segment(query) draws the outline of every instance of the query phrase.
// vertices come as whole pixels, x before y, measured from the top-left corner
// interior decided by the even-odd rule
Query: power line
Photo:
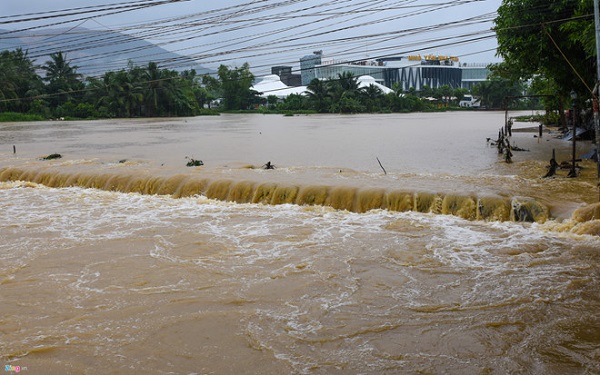
[[[138,38],[160,40],[155,45],[186,55],[175,58],[152,54],[147,54],[140,56],[174,68],[190,65],[190,57],[200,64],[216,64],[242,60],[281,56],[317,46],[327,46],[340,53],[350,54],[360,49],[360,44],[369,45],[369,51],[401,49],[411,43],[402,41],[422,34],[432,35],[457,28],[491,24],[496,13],[488,14],[443,24],[437,24],[409,29],[398,29],[399,21],[427,15],[437,12],[448,12],[448,8],[471,5],[482,0],[455,0],[448,2],[409,0],[397,1],[381,0],[377,1],[335,0],[315,3],[305,0],[267,1],[262,0],[163,18],[158,20],[126,24],[113,30],[125,33],[99,36],[92,31],[78,31],[78,26],[62,33],[60,38],[51,38],[55,42],[30,48],[31,57],[41,57],[53,52],[78,53],[111,46],[115,52],[90,54],[86,56],[76,56],[73,60],[78,64],[94,66],[97,61],[124,54],[140,58],[139,54],[153,46],[131,46]],[[74,8],[65,10],[72,13],[82,12],[77,21],[81,22],[96,19],[86,12],[144,5],[153,5],[192,0],[151,1],[147,0],[115,3],[99,8],[93,7]],[[422,38],[420,48],[437,48],[431,43],[438,37]],[[364,32],[380,24],[387,26],[390,31],[382,33]],[[458,36],[447,39],[443,46],[448,47],[459,42]],[[59,14],[47,13],[22,15],[21,19]],[[124,62],[114,61],[110,67],[125,66]],[[489,32],[492,27],[478,30],[480,34]],[[0,34],[0,41],[14,36]],[[260,30],[267,25],[271,26],[270,30]],[[186,43],[194,43],[187,46],[177,47]],[[43,29],[52,24],[37,27]],[[271,28],[280,23],[280,28]]]

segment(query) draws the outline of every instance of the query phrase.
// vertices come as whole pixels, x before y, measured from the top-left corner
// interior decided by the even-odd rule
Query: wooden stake
[[[380,166],[384,172],[384,174],[388,175],[387,174],[387,173],[385,169],[382,165],[382,164],[378,158],[377,156],[376,158]]]

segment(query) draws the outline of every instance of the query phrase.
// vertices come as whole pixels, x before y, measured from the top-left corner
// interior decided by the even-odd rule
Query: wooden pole
[[[377,156],[376,158],[380,166],[384,172],[384,174],[388,175],[387,174],[387,173],[385,169],[382,165],[382,164],[378,158]]]
[[[577,177],[576,166],[576,137],[577,113],[575,99],[574,97],[572,106],[573,110],[572,117],[572,164],[571,169],[568,175],[568,177],[573,177],[571,178]]]
[[[594,0],[594,9],[596,49],[597,61],[597,80],[596,89],[593,96],[594,98],[593,102],[596,142],[597,169],[598,187],[598,197],[600,202],[600,129],[599,106],[598,99],[600,80],[600,9],[598,0]]]

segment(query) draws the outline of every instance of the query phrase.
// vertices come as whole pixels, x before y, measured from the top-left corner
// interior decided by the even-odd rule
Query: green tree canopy
[[[490,108],[504,108],[506,104],[506,96],[516,96],[523,95],[524,90],[522,86],[519,82],[514,82],[493,74],[489,79],[474,86],[472,91],[474,95],[480,97],[483,105]]]
[[[76,72],[78,66],[71,66],[66,57],[61,51],[50,55],[50,59],[41,68],[47,72],[44,80],[48,82],[47,92],[52,96],[48,99],[55,105],[59,105],[73,98],[73,92],[76,91],[82,90],[84,86],[80,79],[81,79],[81,75]]]
[[[0,110],[4,110],[22,112],[27,112],[31,106],[31,98],[39,95],[43,93],[43,84],[40,78],[35,71],[35,67],[32,60],[27,56],[27,52],[23,52],[20,48],[13,51],[3,51],[0,55]]]
[[[325,81],[316,78],[311,80],[307,86],[307,94],[310,102],[315,109],[319,112],[325,112],[328,110],[330,103],[329,103],[331,95],[330,90],[330,85]]]
[[[269,104],[260,111],[315,111],[325,113],[396,112],[416,111],[434,109],[429,103],[418,98],[413,87],[406,93],[400,93],[400,85],[395,86],[398,92],[385,95],[374,85],[359,88],[357,78],[350,72],[339,73],[335,78],[321,80],[315,79],[308,86],[307,95],[292,95],[282,100],[274,96],[263,98],[252,88],[254,77],[247,62],[240,68],[233,68],[221,65],[216,75],[198,76],[195,70],[178,71],[161,68],[157,63],[151,62],[144,66],[137,66],[132,62],[120,70],[106,72],[100,76],[83,78],[77,72],[77,66],[71,65],[62,52],[53,53],[43,66],[37,68],[22,50],[0,52],[0,111],[10,111],[35,114],[42,118],[71,117],[81,118],[112,117],[188,116],[217,113],[211,110],[205,111],[203,107],[218,98],[222,98],[223,109],[230,111],[255,109],[259,105]],[[455,92],[447,86],[435,88],[423,87],[432,96],[449,98]],[[39,68],[46,72],[43,80],[35,70]]]
[[[219,66],[218,70],[218,74],[221,84],[224,106],[226,110],[243,110],[251,108],[254,104],[259,102],[258,93],[251,89],[254,80],[254,76],[250,71],[249,63],[244,63],[241,68],[230,68],[224,65]]]
[[[514,81],[524,80],[539,76],[554,82],[561,96],[566,97],[571,90],[575,90],[581,95],[590,97],[596,78],[593,9],[592,0],[561,0],[557,1],[539,0],[504,0],[498,10],[498,16],[495,21],[495,29],[498,40],[498,54],[504,58],[504,62],[494,69],[501,75]]]

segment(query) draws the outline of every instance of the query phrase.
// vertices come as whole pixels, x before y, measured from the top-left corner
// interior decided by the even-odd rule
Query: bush
[[[79,103],[75,108],[73,112],[72,111],[72,116],[80,118],[93,118],[98,117],[97,111],[93,105],[86,103]]]
[[[46,119],[42,116],[37,114],[27,114],[12,112],[2,112],[0,115],[0,122],[10,122],[33,121],[42,121]]]
[[[51,113],[49,108],[47,102],[38,99],[33,101],[28,112],[29,114],[42,116],[44,118],[49,118],[51,117]]]

